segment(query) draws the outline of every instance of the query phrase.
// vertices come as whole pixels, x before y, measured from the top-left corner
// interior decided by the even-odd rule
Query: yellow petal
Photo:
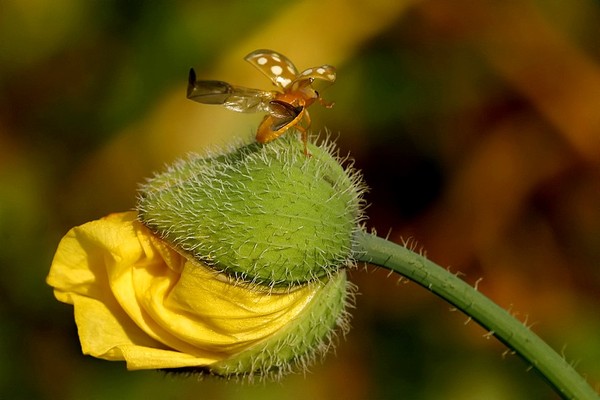
[[[206,366],[234,355],[261,341],[266,340],[301,313],[323,284],[319,282],[279,292],[234,283],[203,264],[187,259],[154,235],[138,221],[134,212],[111,215],[72,229],[59,244],[47,281],[53,287],[57,299],[74,305],[76,320],[83,352],[96,357],[112,360],[125,360],[130,369]]]

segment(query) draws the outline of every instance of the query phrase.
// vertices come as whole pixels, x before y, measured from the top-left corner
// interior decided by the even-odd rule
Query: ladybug
[[[258,128],[256,138],[259,143],[267,143],[277,138],[292,127],[300,131],[304,145],[304,153],[309,156],[307,145],[308,138],[307,131],[311,121],[307,108],[316,101],[328,109],[334,105],[322,99],[312,85],[315,80],[322,80],[328,83],[333,83],[336,78],[336,69],[330,65],[325,65],[309,68],[299,73],[294,64],[285,56],[274,51],[261,49],[253,51],[244,58],[247,61],[268,77],[279,90],[267,91],[232,85],[224,81],[208,80],[197,80],[195,70],[190,68],[187,92],[187,98],[200,103],[222,105],[228,109],[239,112],[267,112]]]

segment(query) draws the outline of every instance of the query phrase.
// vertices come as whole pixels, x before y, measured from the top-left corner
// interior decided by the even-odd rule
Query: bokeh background
[[[187,70],[193,65],[201,78],[226,80],[239,85],[269,89],[271,84],[242,58],[256,48],[271,48],[286,54],[300,69],[326,63],[338,66],[338,81],[322,95],[337,104],[331,111],[313,106],[313,129],[327,126],[336,137],[343,154],[350,152],[370,185],[367,226],[396,241],[409,238],[434,261],[464,274],[464,278],[527,323],[578,368],[596,388],[600,381],[600,38],[600,2],[589,0],[522,1],[464,0],[414,1],[406,0],[222,1],[2,0],[0,8],[0,399],[551,399],[558,398],[540,378],[480,328],[423,289],[371,268],[352,271],[352,279],[360,288],[352,331],[336,350],[304,376],[291,376],[280,383],[255,386],[169,377],[156,372],[127,372],[123,365],[81,356],[70,306],[56,302],[44,281],[58,240],[71,226],[134,207],[137,183],[176,158],[251,135],[262,115],[238,114],[185,100]]]

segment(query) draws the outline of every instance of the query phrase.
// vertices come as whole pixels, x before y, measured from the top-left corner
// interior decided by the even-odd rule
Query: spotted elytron
[[[267,143],[275,139],[292,127],[301,132],[305,154],[309,155],[307,147],[307,130],[311,122],[307,108],[316,101],[330,109],[334,104],[323,100],[312,86],[313,82],[317,79],[332,83],[336,80],[336,71],[334,67],[329,65],[324,65],[307,69],[299,73],[295,66],[288,58],[281,54],[270,50],[255,50],[244,58],[270,79],[275,86],[279,87],[282,91],[266,91],[231,85],[225,81],[205,80],[197,80],[195,70],[190,68],[187,92],[187,98],[203,104],[215,104],[222,105],[228,109],[239,112],[266,112],[267,114],[259,125],[256,136],[256,140],[261,143]]]

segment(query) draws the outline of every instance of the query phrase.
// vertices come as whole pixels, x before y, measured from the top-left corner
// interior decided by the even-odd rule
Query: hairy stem
[[[523,358],[546,379],[563,398],[583,400],[600,398],[582,376],[577,373],[569,363],[522,323],[477,290],[445,269],[410,250],[392,242],[364,232],[358,232],[355,251],[357,260],[387,268],[421,285],[459,309],[486,329],[493,335]]]

